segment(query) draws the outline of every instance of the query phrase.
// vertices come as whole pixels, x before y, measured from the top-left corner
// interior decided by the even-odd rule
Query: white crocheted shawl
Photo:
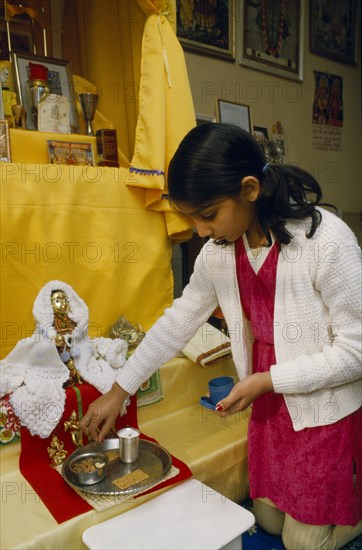
[[[32,336],[18,342],[15,347],[1,363],[0,374],[0,396],[11,393],[10,402],[22,425],[26,426],[32,434],[45,438],[49,436],[61,419],[64,409],[66,394],[63,384],[69,379],[69,370],[60,358],[55,342],[56,331],[53,325],[54,314],[51,302],[51,293],[56,290],[64,291],[69,301],[70,309],[68,315],[76,324],[71,336],[72,344],[77,351],[74,357],[75,366],[84,380],[94,386],[102,393],[108,392],[116,378],[116,369],[123,366],[126,360],[127,343],[120,339],[114,340],[102,337],[91,339],[88,335],[88,309],[85,303],[68,284],[61,281],[54,280],[47,283],[41,290],[35,300],[33,310],[36,326]]]

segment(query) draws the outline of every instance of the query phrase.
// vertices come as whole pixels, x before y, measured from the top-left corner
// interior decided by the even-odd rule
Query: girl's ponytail
[[[307,234],[307,238],[312,237],[321,221],[321,214],[315,207],[322,198],[321,188],[315,179],[307,172],[297,167],[280,164],[266,164],[261,172],[261,193],[256,203],[256,207],[259,219],[270,241],[269,230],[273,232],[278,241],[288,245],[293,237],[285,227],[286,219],[304,219],[309,217],[311,221],[310,230]]]

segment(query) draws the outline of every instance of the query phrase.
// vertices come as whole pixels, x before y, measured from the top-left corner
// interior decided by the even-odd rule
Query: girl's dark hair
[[[169,195],[171,203],[184,202],[200,210],[216,201],[239,196],[241,180],[247,176],[255,176],[260,182],[260,195],[255,204],[258,217],[270,244],[271,242],[269,231],[272,231],[278,241],[287,245],[293,236],[285,227],[286,220],[311,218],[311,227],[307,235],[308,239],[313,236],[321,220],[321,214],[315,207],[322,198],[321,188],[315,179],[307,172],[297,167],[281,164],[268,164],[262,148],[252,135],[233,124],[219,123],[205,123],[194,128],[184,137],[170,163],[168,173],[168,185]]]

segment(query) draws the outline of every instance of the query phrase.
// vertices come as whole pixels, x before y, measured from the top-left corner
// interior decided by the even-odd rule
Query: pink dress
[[[344,525],[355,525],[362,517],[362,450],[361,409],[334,424],[294,431],[291,420],[282,395],[271,392],[260,397],[253,403],[248,436],[249,473],[251,498],[267,497],[280,509],[302,523],[321,525],[333,524]],[[252,268],[242,238],[236,242],[236,255],[237,275],[241,302],[246,316],[250,321],[255,341],[253,345],[253,372],[266,372],[276,362],[273,337],[273,324],[277,263],[280,246],[275,242],[257,274]]]

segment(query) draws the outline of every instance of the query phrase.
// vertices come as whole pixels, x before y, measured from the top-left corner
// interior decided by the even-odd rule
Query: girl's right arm
[[[101,442],[113,425],[127,396],[136,392],[141,384],[146,380],[160,367],[185,346],[194,335],[199,327],[206,321],[217,306],[217,299],[213,282],[206,263],[200,254],[196,260],[193,274],[181,297],[175,300],[172,306],[165,311],[162,317],[152,326],[139,346],[130,358],[117,374],[116,382],[110,391],[92,403],[80,424],[81,429],[95,441]]]

